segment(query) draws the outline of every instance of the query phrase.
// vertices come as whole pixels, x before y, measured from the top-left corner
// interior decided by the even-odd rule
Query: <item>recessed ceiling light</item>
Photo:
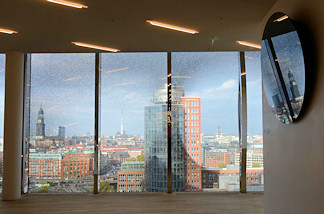
[[[165,28],[174,30],[183,32],[193,34],[198,34],[199,32],[195,30],[185,28],[176,26],[163,23],[149,20],[146,20],[146,22],[150,23],[152,25]]]
[[[19,33],[17,32],[12,30],[0,28],[0,33],[10,34]]]
[[[256,44],[251,43],[242,41],[237,41],[238,44],[246,46],[255,48],[260,49],[261,49],[261,46]]]
[[[88,6],[77,3],[72,2],[63,0],[46,0],[49,2],[59,4],[66,6],[68,6],[81,9],[84,8],[88,8]]]
[[[114,52],[119,52],[120,50],[112,48],[100,46],[90,44],[78,42],[71,42],[74,44],[78,46],[89,48],[101,50],[105,51]]]

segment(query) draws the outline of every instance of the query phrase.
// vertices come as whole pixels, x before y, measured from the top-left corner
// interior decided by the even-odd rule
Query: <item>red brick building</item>
[[[143,192],[145,188],[144,183],[144,162],[142,161],[135,161],[133,162],[126,162],[122,163],[121,169],[117,172],[117,192]]]
[[[215,169],[202,169],[202,187],[205,188],[214,188],[218,189],[218,179],[219,175],[234,175],[239,176],[239,170],[217,169],[213,168]],[[264,173],[264,169],[258,168],[254,169],[248,168],[247,171],[247,184],[260,184],[260,175]]]
[[[94,160],[93,153],[91,152],[71,152],[63,154],[62,167],[62,179],[71,178],[88,178],[93,176]]]
[[[93,176],[94,161],[93,160],[93,153],[85,151],[86,152],[70,152],[61,154],[53,153],[29,153],[29,176],[33,179],[41,179],[56,180],[69,178],[88,178]]]
[[[185,171],[184,169],[185,177],[185,191],[200,191],[202,187],[201,178],[201,111],[200,98],[195,98],[181,97],[180,102],[184,107],[184,120],[185,146],[184,144],[185,150]]]
[[[30,153],[29,156],[29,176],[33,179],[62,179],[61,172],[62,158],[62,154],[48,153]]]
[[[208,168],[221,168],[220,165],[221,164],[232,164],[233,161],[232,154],[228,152],[218,151],[209,151],[205,152],[205,167]]]

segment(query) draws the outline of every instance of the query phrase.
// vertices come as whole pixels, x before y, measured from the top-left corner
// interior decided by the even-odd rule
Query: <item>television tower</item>
[[[123,129],[124,124],[123,113],[123,107],[121,110],[121,135],[125,134],[124,133],[124,127]]]

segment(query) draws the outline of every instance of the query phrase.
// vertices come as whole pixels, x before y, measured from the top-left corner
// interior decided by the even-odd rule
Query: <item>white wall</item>
[[[311,97],[311,100],[301,120],[291,125],[286,125],[280,122],[275,118],[270,109],[264,94],[263,95],[263,118],[264,140],[265,176],[265,214],[272,214],[288,213],[299,214],[307,214],[324,213],[324,83],[324,0],[279,0],[265,17],[262,22],[264,26],[269,17],[275,12],[279,11],[284,12],[294,20],[307,23],[313,34],[315,40],[318,57],[317,71],[317,78],[312,80],[315,87]],[[315,72],[309,70],[306,72]]]

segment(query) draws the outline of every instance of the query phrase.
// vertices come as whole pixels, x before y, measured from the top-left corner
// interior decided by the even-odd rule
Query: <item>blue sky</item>
[[[45,114],[46,134],[51,135],[57,135],[58,126],[66,126],[66,132],[67,136],[93,134],[94,120],[94,54],[33,54],[32,58],[31,107],[31,130],[34,135],[38,109],[42,104]],[[114,135],[120,128],[121,109],[123,109],[124,117],[124,128],[127,133],[134,135],[144,135],[144,107],[152,104],[153,92],[166,83],[165,77],[167,70],[167,53],[106,53],[101,55],[102,66],[101,99],[101,130],[104,135]],[[223,127],[224,133],[237,135],[238,126],[237,117],[237,99],[239,63],[239,54],[235,52],[201,52],[197,53],[172,53],[172,76],[186,76],[187,78],[175,78],[172,83],[183,87],[186,96],[201,97],[202,132],[208,135],[216,134],[218,125]],[[246,56],[248,105],[248,131],[252,134],[262,134],[260,52],[248,52]],[[3,80],[1,79],[0,99],[3,99]],[[4,66],[3,55],[0,55],[0,71]],[[0,105],[2,113],[0,119],[3,119],[3,107]],[[5,72],[0,72],[2,79]]]

